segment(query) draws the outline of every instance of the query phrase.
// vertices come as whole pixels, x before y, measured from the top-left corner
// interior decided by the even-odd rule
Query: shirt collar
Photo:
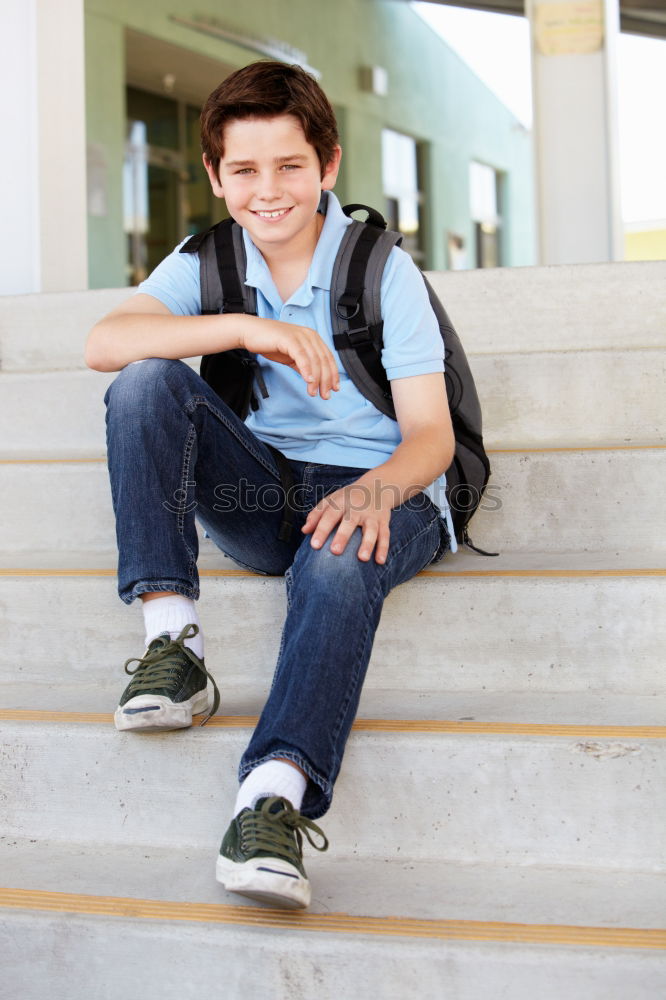
[[[333,265],[344,230],[352,221],[343,212],[337,197],[330,191],[322,192],[319,210],[324,216],[324,222],[306,279],[289,300],[297,305],[308,305],[312,300],[314,287],[330,291]],[[246,285],[257,288],[274,307],[280,302],[275,286],[263,256],[252,241],[247,231],[243,229],[243,236],[247,259]]]

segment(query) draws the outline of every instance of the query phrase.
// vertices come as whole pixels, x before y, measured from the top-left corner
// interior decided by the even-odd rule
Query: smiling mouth
[[[259,218],[268,220],[281,218],[291,211],[291,208],[281,208],[283,209],[271,210],[272,211],[256,210],[252,213]]]

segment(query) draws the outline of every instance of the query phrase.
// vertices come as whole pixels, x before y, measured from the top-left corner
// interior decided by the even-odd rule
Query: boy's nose
[[[256,193],[259,200],[264,201],[273,201],[277,199],[281,196],[281,186],[278,178],[274,176],[262,177]]]

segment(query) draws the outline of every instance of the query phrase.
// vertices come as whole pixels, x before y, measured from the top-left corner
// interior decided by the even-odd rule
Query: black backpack
[[[333,266],[331,289],[331,311],[334,344],[345,369],[359,391],[383,413],[396,420],[389,381],[381,361],[383,326],[380,289],[384,266],[393,247],[401,244],[402,235],[386,229],[386,222],[377,211],[362,205],[347,205],[343,210],[350,218],[357,209],[367,212],[366,222],[353,221],[346,229]],[[445,379],[456,444],[453,461],[446,473],[446,493],[457,541],[473,548],[468,535],[468,524],[480,502],[490,474],[490,465],[483,445],[481,409],[476,388],[463,347],[447,313],[426,278],[422,276],[445,343]],[[256,315],[256,290],[245,285],[246,257],[241,227],[230,218],[191,238],[181,248],[180,253],[199,253],[202,314],[243,312]],[[255,354],[239,349],[203,356],[200,369],[202,377],[242,419],[259,406],[255,392],[255,383],[264,398],[268,395]],[[271,448],[278,464],[286,494],[293,482],[288,462],[277,449]],[[288,538],[295,516],[286,508],[280,537]]]

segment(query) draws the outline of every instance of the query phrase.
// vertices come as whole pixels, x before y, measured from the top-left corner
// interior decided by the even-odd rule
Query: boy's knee
[[[124,410],[130,407],[151,405],[163,392],[168,391],[168,382],[183,369],[185,374],[189,369],[182,361],[166,359],[152,358],[129,364],[121,370],[107,391],[105,398],[106,406],[112,408],[119,407]]]
[[[320,550],[312,548],[309,539],[302,545],[294,564],[294,571],[310,589],[322,588],[326,590],[335,589],[348,595],[365,594],[376,579],[377,566],[373,560],[366,562],[358,559],[358,548],[360,543],[361,533],[358,529],[350,539],[343,553],[339,554],[332,553],[330,547],[332,535]]]

